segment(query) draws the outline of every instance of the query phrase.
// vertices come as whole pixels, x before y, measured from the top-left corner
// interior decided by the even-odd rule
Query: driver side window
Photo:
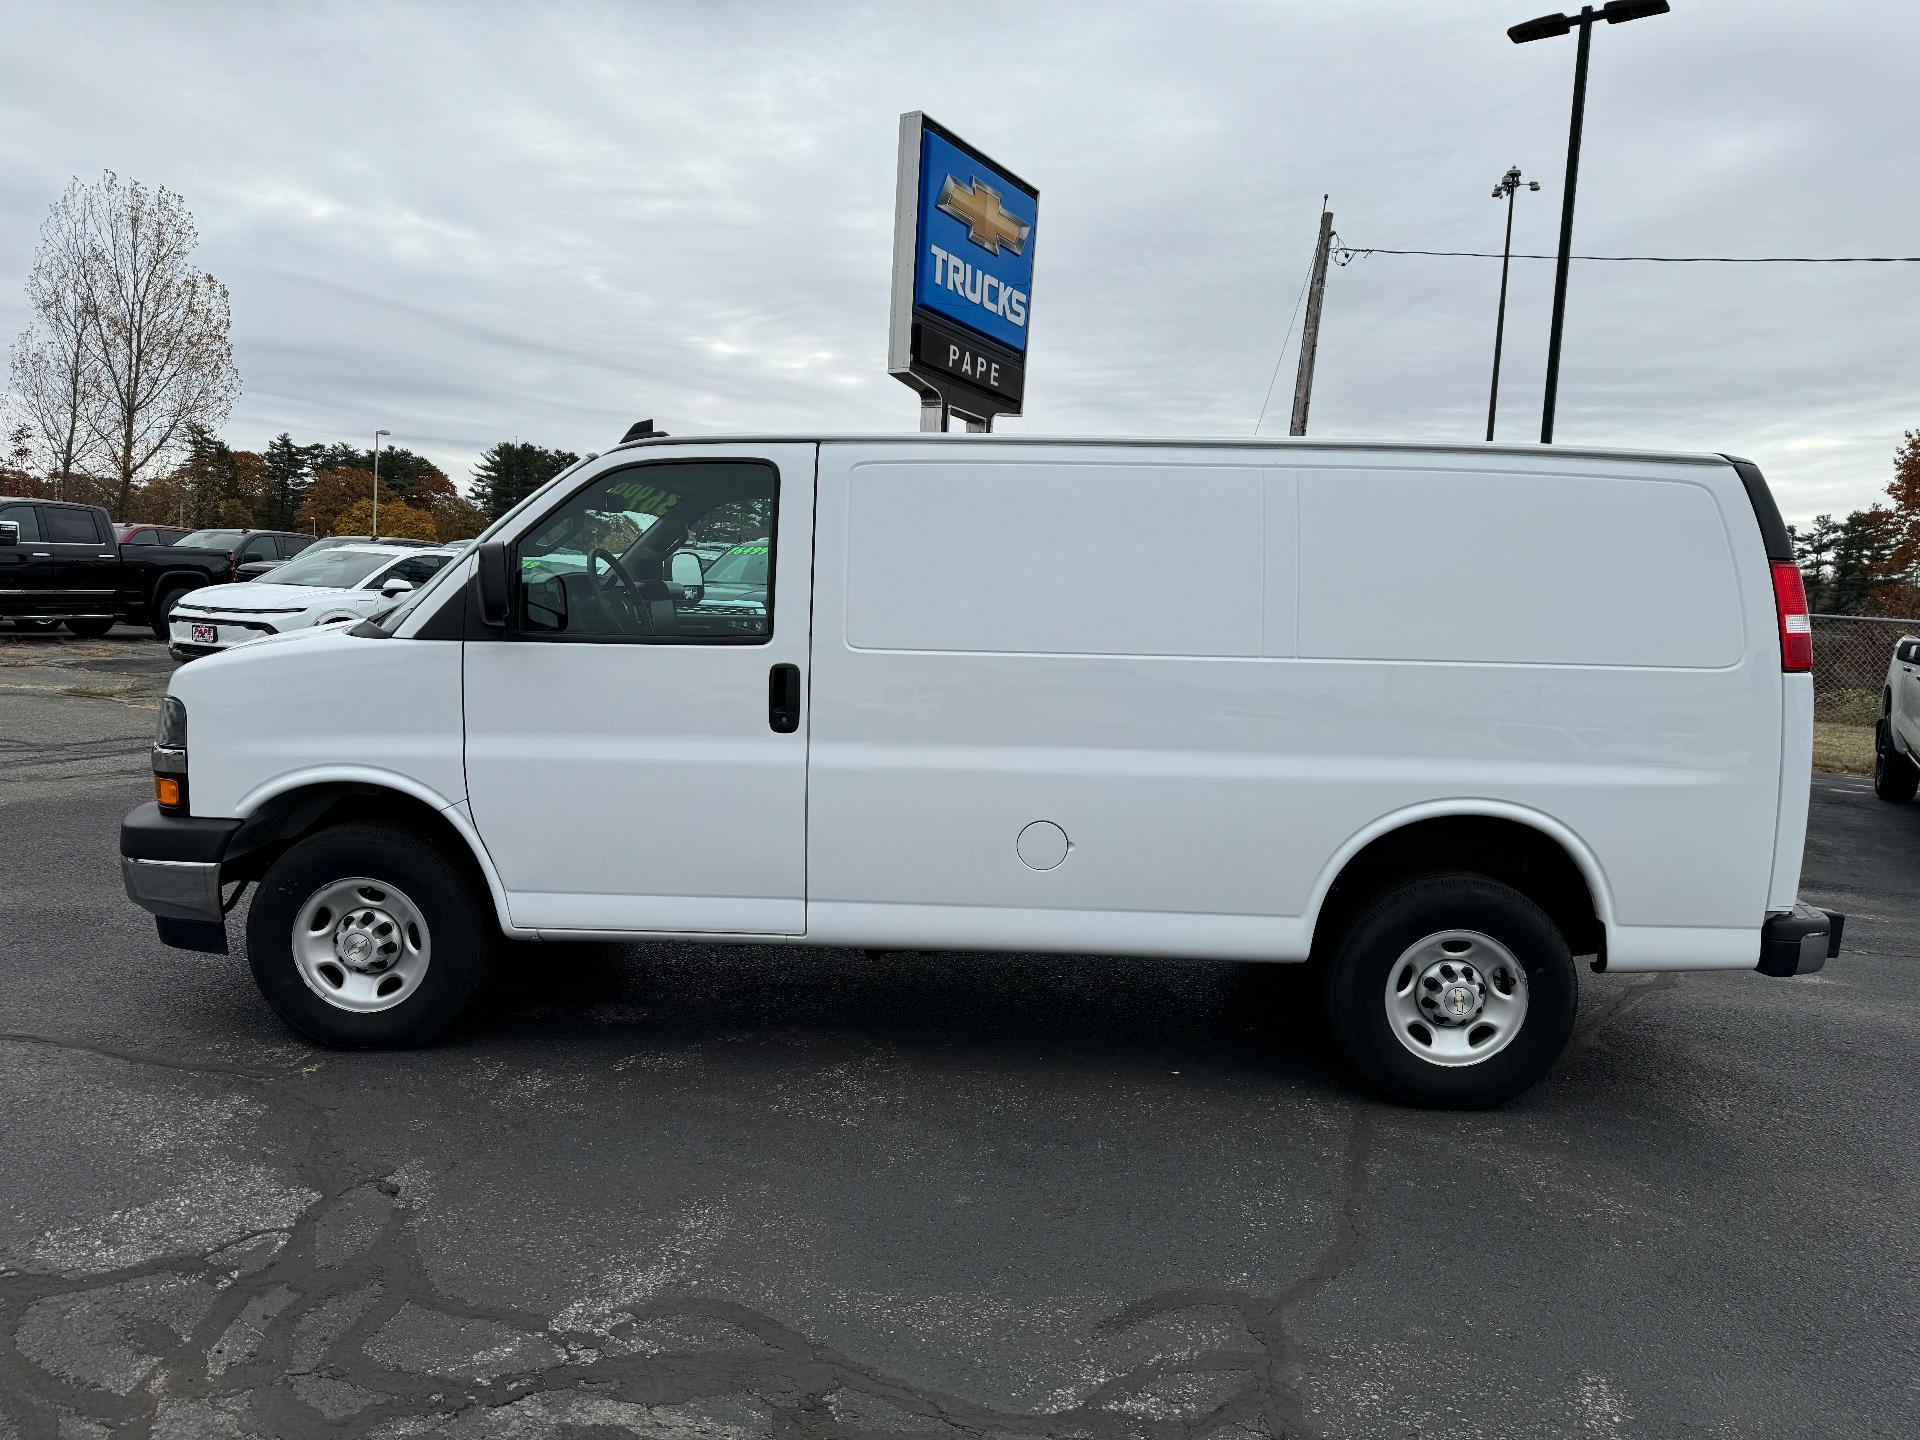
[[[661,643],[763,643],[772,634],[778,477],[775,467],[763,461],[649,461],[598,476],[525,534],[516,548],[513,574],[515,630],[525,638],[577,641]]]

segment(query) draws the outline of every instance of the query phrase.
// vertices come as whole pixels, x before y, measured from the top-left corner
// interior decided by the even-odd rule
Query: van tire
[[[1875,757],[1872,789],[1878,798],[1893,803],[1911,802],[1920,786],[1920,769],[1910,757],[1901,754],[1894,746],[1888,718],[1882,717],[1875,725]]]
[[[1577,971],[1567,943],[1550,917],[1534,902],[1508,886],[1476,873],[1448,873],[1417,876],[1386,888],[1354,914],[1330,957],[1325,992],[1329,1022],[1341,1049],[1374,1088],[1397,1103],[1426,1108],[1473,1109],[1499,1105],[1528,1089],[1554,1065],[1572,1032],[1578,997]],[[1478,937],[1484,955],[1509,954],[1525,973],[1524,1007],[1509,1037],[1487,1058],[1448,1065],[1423,1058],[1399,1038],[1389,1013],[1390,985],[1413,970],[1424,944],[1451,931]],[[1450,1032],[1455,1037],[1472,1037],[1481,1027],[1469,1025]],[[1480,988],[1492,1014],[1491,978]],[[1503,961],[1495,972],[1513,986]]]
[[[406,1048],[430,1043],[455,1021],[483,985],[498,936],[491,900],[470,869],[431,838],[408,829],[375,823],[352,823],[324,829],[297,842],[271,864],[260,881],[247,921],[248,962],[261,993],[289,1026],[317,1044],[340,1049]],[[296,957],[296,925],[306,931],[331,919],[324,905],[308,916],[307,907],[347,880],[371,880],[368,915],[398,919],[403,935],[417,920],[425,958],[407,982],[416,987],[389,1008],[359,1011],[322,997],[312,957],[357,917],[341,914],[330,935],[313,928],[302,960]],[[336,988],[350,1003],[356,995],[366,998],[370,981],[387,982],[379,973],[351,977],[341,965],[317,967],[352,988]],[[406,956],[391,972],[402,973]]]
[[[164,641],[169,638],[169,617],[172,607],[195,587],[190,584],[173,584],[156,593],[153,610],[150,620],[153,635],[156,639]]]

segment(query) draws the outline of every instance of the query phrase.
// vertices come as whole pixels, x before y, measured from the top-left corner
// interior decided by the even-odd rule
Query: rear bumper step
[[[1839,954],[1846,916],[1841,913],[1797,903],[1792,911],[1769,916],[1763,926],[1759,959],[1755,968],[1762,974],[1775,977],[1790,977],[1818,972],[1827,960]]]

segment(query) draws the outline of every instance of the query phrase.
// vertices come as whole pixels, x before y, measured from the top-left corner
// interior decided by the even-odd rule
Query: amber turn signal
[[[182,805],[182,783],[177,777],[165,776],[154,776],[156,801],[162,808],[177,809]]]

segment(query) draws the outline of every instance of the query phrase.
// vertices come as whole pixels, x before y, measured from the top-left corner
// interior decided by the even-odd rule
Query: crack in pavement
[[[1664,971],[1645,975],[1629,982],[1609,1006],[1581,1019],[1568,1045],[1568,1051],[1585,1048],[1596,1041],[1600,1035],[1628,1012],[1656,994],[1675,991],[1681,984],[1681,971]]]
[[[1313,1354],[1293,1333],[1304,1311],[1360,1261],[1373,1226],[1370,1165],[1377,1112],[1358,1106],[1344,1142],[1333,1236],[1307,1271],[1276,1296],[1208,1288],[1172,1289],[1127,1306],[1095,1327],[1110,1334],[1194,1310],[1224,1310],[1240,1318],[1255,1350],[1210,1348],[1149,1358],[1099,1382],[1069,1407],[1038,1413],[1007,1410],[930,1389],[870,1367],[758,1310],[729,1300],[682,1297],[628,1305],[603,1326],[570,1326],[528,1308],[463,1300],[436,1285],[418,1246],[402,1173],[360,1155],[336,1133],[337,1107],[300,1092],[304,1072],[151,1055],[112,1045],[4,1031],[0,1042],[80,1053],[115,1063],[242,1082],[288,1117],[300,1139],[293,1169],[310,1199],[292,1221],[222,1236],[219,1244],[82,1275],[0,1272],[0,1410],[24,1440],[55,1440],[66,1417],[132,1436],[199,1432],[216,1416],[235,1433],[285,1436],[351,1433],[551,1434],[574,1427],[568,1416],[600,1415],[580,1433],[791,1437],[898,1434],[900,1419],[927,1433],[1003,1437],[1074,1436],[1092,1440],[1194,1440],[1205,1435],[1312,1437],[1303,1390]],[[22,1335],[134,1293],[199,1307],[187,1320],[123,1325],[118,1339],[144,1362],[121,1392],[80,1375],[54,1372]],[[458,1339],[456,1362],[395,1355],[396,1336],[421,1329]],[[648,1345],[644,1329],[664,1324],[680,1333],[720,1330],[729,1339],[718,1347]],[[1155,1397],[1171,1384],[1222,1397],[1196,1412]],[[353,1214],[375,1220],[353,1241]],[[881,1422],[861,1424],[861,1406],[881,1412]]]

